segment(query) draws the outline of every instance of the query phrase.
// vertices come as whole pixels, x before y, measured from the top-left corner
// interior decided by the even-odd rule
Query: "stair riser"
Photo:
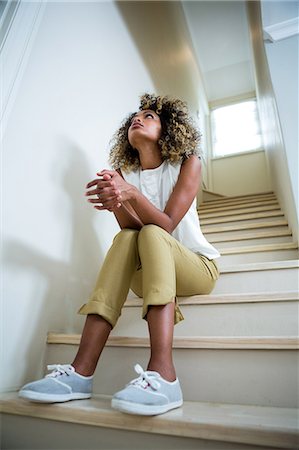
[[[298,352],[289,350],[218,350],[174,349],[174,358],[177,374],[181,383],[185,400],[232,403],[263,406],[296,407],[297,398],[294,394],[297,390]],[[149,348],[142,348],[106,347],[103,352],[94,379],[94,393],[114,395],[112,394],[118,390],[123,388],[125,384],[136,376],[133,368],[137,361],[146,369],[150,353]],[[47,364],[71,362],[78,346],[56,345],[48,345],[46,358]]]
[[[275,292],[281,291],[282,287],[287,290],[292,290],[296,291],[298,288],[298,280],[299,272],[298,268],[287,268],[289,269],[271,270],[272,269],[241,272],[221,273],[213,291],[213,294],[244,293]]]
[[[97,449],[106,450],[154,450],[256,450],[277,450],[277,447],[250,445],[238,443],[180,437],[150,433],[92,426],[80,424],[55,421],[31,417],[17,416],[10,414],[2,414],[1,416],[3,449],[9,450],[29,450],[49,450],[51,444],[51,450],[93,450]]]
[[[222,255],[218,264],[221,269],[229,265],[236,264],[242,264],[260,262],[284,261],[289,260],[293,260],[298,259],[298,249],[292,250],[283,250],[269,251],[246,253]]]
[[[214,245],[220,251],[222,249],[236,247],[256,245],[262,245],[282,243],[292,243],[293,241],[291,236],[264,237],[262,238],[255,239],[253,234],[251,239],[247,239],[243,240],[243,239],[236,240],[225,242],[218,242],[212,243],[212,239],[208,235],[208,241]],[[240,233],[239,236],[240,238]]]
[[[298,332],[298,302],[276,302],[254,303],[199,305],[191,305],[181,306],[181,310],[185,319],[175,326],[175,336],[225,336],[229,337],[238,336],[296,336]],[[112,335],[117,336],[144,337],[148,336],[147,322],[142,319],[142,307],[125,307],[115,329],[113,330]]]

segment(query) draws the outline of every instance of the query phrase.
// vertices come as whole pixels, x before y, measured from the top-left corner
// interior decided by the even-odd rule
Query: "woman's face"
[[[135,114],[132,119],[131,124],[128,130],[128,138],[130,145],[134,148],[138,148],[139,145],[146,142],[158,143],[158,141],[161,136],[162,128],[160,117],[152,110],[142,110]]]

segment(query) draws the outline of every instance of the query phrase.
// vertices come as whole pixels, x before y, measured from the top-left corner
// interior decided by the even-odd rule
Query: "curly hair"
[[[149,109],[155,111],[160,117],[162,129],[161,136],[157,144],[160,146],[162,159],[174,163],[181,161],[187,158],[191,155],[199,155],[199,144],[201,135],[189,115],[186,103],[178,99],[173,99],[167,96],[157,96],[145,93],[140,98],[140,111]],[[135,170],[140,166],[139,152],[131,146],[128,139],[128,130],[135,113],[131,113],[122,123],[120,128],[115,133],[111,141],[112,146],[110,151],[109,162],[114,169],[121,169],[128,172]]]

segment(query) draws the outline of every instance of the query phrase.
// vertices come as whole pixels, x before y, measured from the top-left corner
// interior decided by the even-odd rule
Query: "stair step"
[[[269,228],[285,226],[288,226],[288,222],[284,219],[285,220],[279,220],[263,221],[247,223],[238,223],[235,225],[229,224],[231,225],[219,225],[209,226],[202,225],[201,228],[203,234],[220,233],[224,233],[233,231],[237,231],[253,229]]]
[[[251,236],[246,235],[246,239],[242,239],[242,236],[238,238],[238,237],[232,240],[232,237],[230,240],[224,241],[219,240],[218,242],[211,242],[214,240],[209,239],[209,242],[216,246],[221,255],[224,249],[235,248],[243,248],[241,247],[247,248],[260,247],[264,248],[269,245],[288,244],[293,244],[293,240],[292,236],[287,235],[277,236],[273,236],[255,237],[253,233],[251,233]]]
[[[292,292],[288,293],[256,294],[214,295],[186,297],[178,297],[180,308],[185,319],[176,326],[174,332],[175,337],[196,336],[200,330],[200,336],[208,337],[220,335],[224,337],[236,337],[241,335],[249,337],[260,336],[279,336],[298,335],[298,292]],[[142,299],[135,297],[127,300],[116,328],[111,332],[113,336],[148,337],[147,323],[142,319]]]
[[[276,302],[283,302],[296,301],[299,299],[299,295],[298,291],[286,291],[284,292],[280,291],[269,293],[270,292],[248,293],[242,294],[238,293],[236,294],[221,294],[197,295],[186,297],[179,297],[179,301],[180,305],[214,305],[236,303],[253,303]],[[124,308],[135,307],[141,307],[143,302],[141,298],[137,297],[132,293],[125,302]]]
[[[298,244],[293,242],[282,242],[284,243],[263,244],[259,245],[245,246],[225,248],[221,249],[221,254],[222,256],[226,255],[241,254],[246,253],[267,252],[271,251],[272,252],[278,250],[294,250],[298,249]]]
[[[296,336],[268,337],[263,336],[255,337],[240,336],[230,337],[201,337],[191,337],[174,337],[173,344],[173,349],[227,349],[231,350],[233,349],[278,350],[299,350],[299,340]],[[149,338],[121,336],[110,336],[105,347],[121,347],[150,348]],[[78,345],[81,338],[81,334],[69,334],[49,332],[47,339],[47,344],[54,344]]]
[[[236,207],[244,205],[249,205],[256,204],[256,207],[257,206],[264,203],[265,202],[278,202],[278,201],[275,195],[265,197],[248,199],[238,199],[234,200],[234,199],[231,200],[227,198],[225,201],[222,200],[214,204],[210,202],[206,202],[202,203],[198,206],[198,209],[219,209],[232,207]]]
[[[200,222],[202,226],[204,226],[210,224],[215,224],[231,222],[237,222],[241,221],[250,220],[262,219],[272,217],[279,217],[284,216],[284,213],[280,210],[276,211],[271,211],[263,212],[249,213],[237,215],[232,215],[228,217],[221,217],[205,219],[200,219]]]
[[[220,217],[225,217],[241,215],[248,213],[252,213],[251,214],[260,212],[273,211],[281,211],[280,207],[277,203],[273,205],[260,206],[252,208],[244,207],[232,210],[220,210],[216,212],[210,212],[202,211],[204,212],[199,211],[199,217],[201,222],[206,219]]]
[[[3,412],[10,415],[24,416],[38,418],[50,421],[50,431],[53,436],[51,443],[55,442],[56,430],[55,425],[57,421],[67,423],[72,423],[100,427],[99,431],[104,428],[112,429],[111,436],[115,435],[120,430],[127,430],[127,434],[120,439],[109,446],[110,449],[136,450],[140,448],[148,449],[152,448],[179,449],[209,449],[214,441],[217,449],[229,449],[226,445],[222,447],[220,443],[230,443],[229,448],[243,450],[243,444],[253,446],[248,448],[256,449],[262,446],[277,448],[295,448],[298,442],[297,414],[295,409],[251,406],[228,404],[217,404],[202,402],[184,402],[183,407],[162,415],[153,417],[145,417],[125,414],[112,410],[110,404],[111,398],[106,396],[95,396],[91,399],[50,405],[30,403],[17,398],[15,393],[1,395],[1,408]],[[23,448],[22,433],[17,432],[10,436],[12,446],[7,448]],[[73,429],[73,433],[69,433],[68,441],[71,448],[77,448],[77,442],[82,440],[80,435]],[[91,431],[87,426],[85,440],[85,448],[100,448],[91,442]],[[143,432],[138,443],[128,432]],[[33,420],[31,433],[36,436],[36,426]],[[41,436],[41,449],[47,448],[42,440]],[[100,433],[97,438],[97,444],[102,441]],[[160,435],[162,441],[157,440]],[[57,448],[52,446],[53,450]]]
[[[276,198],[276,195],[272,192],[267,192],[269,193],[253,194],[235,196],[223,197],[218,199],[210,200],[203,202],[202,205],[213,205],[229,203],[233,201],[243,200],[248,201],[263,199]]]
[[[185,400],[225,403],[235,403],[265,406],[290,407],[297,407],[297,398],[298,338],[292,337],[256,337],[252,338],[238,337],[227,339],[219,337],[210,338],[176,339],[173,354],[177,375],[180,380]],[[105,346],[94,379],[94,392],[111,395],[123,387],[135,374],[133,369],[137,361],[142,367],[146,367],[150,356],[150,350],[146,339],[135,340],[128,338],[124,340],[119,337],[111,340],[109,345]],[[77,348],[78,336],[75,336],[74,344],[47,344],[45,360],[48,364],[67,363],[73,360]]]
[[[234,253],[224,254],[219,260],[218,266],[221,268],[231,264],[253,263],[256,262],[273,262],[283,260],[291,260],[298,259],[299,255],[298,249],[280,249],[282,250],[276,249],[278,250],[266,251],[263,250],[259,252],[245,252],[238,251]]]
[[[277,228],[268,230],[260,231],[254,231],[250,233],[245,232],[241,233],[238,231],[231,231],[227,233],[215,234],[209,235],[208,240],[211,244],[216,243],[229,242],[251,240],[266,239],[270,238],[291,237],[292,233],[290,229],[286,227],[283,228]]]
[[[198,211],[201,212],[216,212],[224,210],[226,211],[231,210],[237,209],[245,207],[249,208],[261,206],[272,205],[278,205],[278,202],[276,198],[270,198],[270,199],[255,201],[247,202],[249,201],[243,201],[228,203],[227,201],[225,205],[217,205],[213,206],[207,205],[202,205],[198,207]]]
[[[296,258],[295,260],[276,261],[233,264],[228,264],[220,268],[220,277],[213,291],[213,294],[250,293],[256,293],[268,291],[269,293],[279,291],[282,287],[282,279],[283,281],[283,287],[288,290],[298,290],[299,262]]]

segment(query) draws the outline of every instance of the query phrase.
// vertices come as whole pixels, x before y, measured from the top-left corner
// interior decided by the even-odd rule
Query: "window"
[[[262,145],[260,127],[257,108],[257,104],[255,99],[252,99],[216,108],[211,111],[211,127],[212,131],[213,157],[221,157],[233,154],[245,152],[260,149]]]

